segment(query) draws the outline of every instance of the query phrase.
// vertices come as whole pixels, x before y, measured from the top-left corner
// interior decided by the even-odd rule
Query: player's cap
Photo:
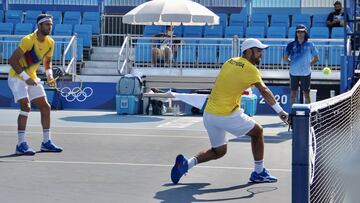
[[[266,45],[262,43],[257,39],[253,38],[249,38],[247,39],[242,43],[241,47],[241,51],[242,53],[246,50],[254,47],[262,49],[268,48],[268,45]]]
[[[296,31],[300,31],[307,32],[307,30],[306,26],[302,24],[298,24],[296,27]]]

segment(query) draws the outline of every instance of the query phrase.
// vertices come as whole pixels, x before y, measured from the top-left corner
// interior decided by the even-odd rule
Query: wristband
[[[53,70],[52,69],[48,69],[44,72],[46,72],[46,76],[49,77],[49,76],[53,76]]]
[[[283,108],[278,104],[280,103],[275,103],[277,104],[272,105],[272,107],[277,114],[278,112],[278,114],[283,111]]]
[[[19,74],[20,78],[21,76],[25,81],[31,78],[30,77],[25,71],[23,71]]]

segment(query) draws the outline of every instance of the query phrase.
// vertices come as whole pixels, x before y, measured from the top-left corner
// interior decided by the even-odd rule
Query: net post
[[[309,171],[309,143],[310,109],[309,105],[305,104],[295,104],[292,106],[292,110],[291,114],[293,115],[292,122],[293,127],[292,136],[292,203],[302,203],[309,202],[310,198]]]

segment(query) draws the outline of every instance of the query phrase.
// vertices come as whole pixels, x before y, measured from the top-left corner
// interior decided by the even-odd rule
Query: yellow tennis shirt
[[[54,48],[54,41],[48,34],[45,38],[44,41],[41,42],[38,40],[36,32],[34,32],[22,38],[19,44],[19,47],[24,53],[23,57],[19,60],[20,65],[31,78],[35,80],[37,79],[36,70],[39,68],[42,61],[45,56],[51,57],[53,56]],[[9,76],[14,77],[16,77],[22,79],[15,71],[12,67],[9,72]]]
[[[223,116],[229,115],[234,112],[239,110],[241,100],[241,96],[243,92],[254,84],[259,82],[263,83],[259,70],[252,64],[246,59],[241,57],[229,59],[226,63],[224,63],[216,80],[210,95],[209,95],[206,107],[205,108],[205,112],[216,115]]]

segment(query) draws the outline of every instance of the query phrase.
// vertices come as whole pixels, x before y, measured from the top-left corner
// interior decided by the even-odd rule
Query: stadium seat
[[[206,40],[202,41],[199,41],[198,50],[198,63],[201,64],[216,64],[217,62],[217,51],[218,45],[217,47],[218,41],[216,40]]]
[[[12,23],[0,23],[0,34],[3,35],[11,35],[13,34],[14,26]]]
[[[338,66],[340,65],[341,55],[343,55],[344,49],[343,42],[329,42],[330,47],[329,48],[329,65],[334,65]],[[331,34],[331,38],[334,39],[344,39],[344,28],[342,27],[334,27],[332,30]],[[331,46],[332,45],[334,46]]]
[[[202,35],[203,31],[203,27],[201,26],[184,26],[183,37],[190,37],[197,38],[201,38],[203,34]]]
[[[219,25],[220,26],[206,26],[204,32],[204,38],[222,38],[223,36],[223,27]]]
[[[265,28],[261,26],[250,26],[248,27],[247,27],[245,36],[247,37],[245,38],[265,38],[266,34],[265,32]]]
[[[189,63],[193,64],[196,63],[196,54],[198,41],[196,40],[184,40],[183,44],[179,47],[177,55],[177,62],[180,63],[189,64]]]
[[[288,31],[288,38],[293,39],[295,38],[296,27],[290,27]]]
[[[82,38],[78,38],[77,41],[77,48],[76,46],[77,52],[76,51],[77,55],[77,61],[82,61],[83,59],[83,50],[84,46],[83,44],[83,40]],[[66,54],[65,59],[66,60],[71,60],[72,56],[72,50],[70,47],[69,53]],[[64,52],[67,46],[68,46],[69,40],[70,39],[65,39],[65,44],[62,45],[64,45],[63,48],[62,52]]]
[[[41,11],[39,10],[30,10],[26,11],[26,13],[24,23],[29,23],[36,24],[37,20],[37,18],[41,13]]]
[[[2,10],[0,10],[0,23],[4,22],[4,11]]]
[[[222,26],[224,32],[226,26],[227,27],[228,25],[228,15],[225,13],[219,13],[216,15],[218,15],[220,19],[219,18],[219,22],[220,20],[219,25]]]
[[[54,47],[54,51],[53,55],[52,60],[59,61],[61,60],[62,51],[63,49],[64,43],[62,38],[58,38],[54,37],[54,43],[55,41]]]
[[[312,27],[327,27],[326,19],[327,21],[327,15],[319,14],[315,15],[313,15]]]
[[[82,38],[83,42],[83,46],[87,48],[90,48],[92,44],[92,27],[91,25],[77,24],[74,28],[74,33],[76,33],[78,37],[78,38]]]
[[[141,39],[141,38],[137,40],[135,48],[135,62],[138,63],[147,63],[151,62],[152,58],[152,41],[148,39]]]
[[[8,60],[10,58],[12,54],[16,49],[18,46],[19,41],[20,43],[21,37],[5,37],[4,40],[8,43],[4,43],[3,46],[2,59]]]
[[[73,32],[72,33],[73,29],[72,30],[73,26],[70,24],[57,24],[56,26],[55,24],[54,35],[61,36],[71,36]]]
[[[151,37],[157,34],[165,31],[164,27],[162,26],[150,25],[148,25],[144,27],[143,36],[150,37]]]
[[[183,35],[183,26],[175,26],[173,29],[173,34],[177,37],[182,37]]]
[[[329,38],[329,29],[326,27],[312,27],[310,30],[310,38],[321,39],[325,39]]]
[[[78,11],[67,11],[64,13],[63,24],[70,24],[74,26],[74,25],[82,23],[81,22],[81,13]]]
[[[232,14],[230,15],[229,26],[239,26],[243,27],[243,33],[245,33],[245,29],[248,25],[247,20],[248,22],[248,18],[247,15],[242,13],[240,14],[236,13],[238,14]]]
[[[83,16],[82,24],[87,24],[92,25],[92,34],[97,35],[101,34],[100,33],[100,13],[98,12],[85,12],[84,11]]]
[[[286,14],[273,14],[271,17],[271,21],[270,26],[281,26],[285,27],[286,31],[286,33],[288,32],[289,26],[289,16]],[[285,35],[287,36],[287,34]]]
[[[16,24],[17,23],[22,23],[23,15],[22,11],[20,10],[8,10],[6,13],[5,18],[5,22],[10,23]]]
[[[283,41],[264,41],[264,43],[270,45],[269,48],[265,49],[263,53],[262,64],[281,64],[283,55],[283,52],[285,44]],[[267,38],[285,38],[286,36],[286,31],[285,27],[281,26],[272,26],[268,28]]]
[[[258,26],[262,27],[261,26],[265,28],[266,30],[269,25],[268,20],[268,16],[267,14],[259,13],[254,13],[251,17],[250,22],[250,26]]]
[[[308,28],[306,29],[310,29],[311,24],[311,20],[310,15],[302,14],[294,14],[292,17],[292,22],[291,26],[294,27],[296,27],[296,25],[301,24],[305,25]]]
[[[32,28],[34,28],[32,23],[17,23],[15,26],[14,35],[26,35],[32,33],[34,29]]]
[[[240,38],[243,38],[244,36],[244,31],[242,26],[228,26],[227,28],[226,26],[225,33],[224,37],[227,38],[231,38],[235,37],[235,35]]]
[[[47,13],[51,15],[53,18],[53,25],[62,24],[62,12],[60,11],[48,11]]]
[[[344,37],[344,28],[342,27],[334,27],[333,29],[332,27],[331,38],[334,39],[343,39]]]

